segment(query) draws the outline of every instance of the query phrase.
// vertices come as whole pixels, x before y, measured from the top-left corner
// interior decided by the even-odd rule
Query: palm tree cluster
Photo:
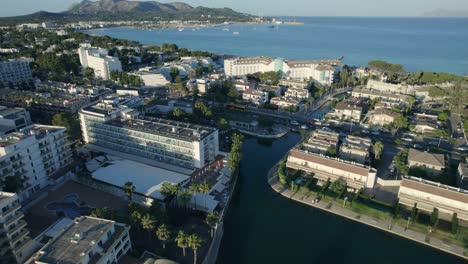
[[[186,207],[192,198],[192,196],[194,200],[195,210],[197,208],[196,195],[198,193],[204,194],[204,203],[205,209],[207,206],[206,201],[206,197],[210,190],[210,185],[206,182],[198,184],[194,183],[191,184],[188,189],[182,189],[178,184],[172,184],[168,182],[163,182],[161,189],[161,193],[167,197],[174,197],[177,203],[180,202]]]
[[[188,234],[181,230],[178,233],[177,237],[175,239],[176,244],[177,242],[177,246],[183,250],[183,256],[185,256],[186,252],[186,248],[189,247],[193,250],[194,258],[194,264],[198,263],[197,262],[197,252],[198,248],[202,245],[203,241],[197,234]]]

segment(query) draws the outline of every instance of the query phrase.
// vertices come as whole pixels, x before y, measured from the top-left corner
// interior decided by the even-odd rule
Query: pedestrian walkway
[[[277,175],[277,165],[269,171],[268,178],[268,182],[273,189],[280,194],[285,197],[310,206],[324,210],[329,212],[379,229],[426,245],[466,259],[468,259],[468,257],[464,255],[464,248],[456,245],[448,244],[445,242],[435,238],[429,237],[425,234],[417,232],[395,224],[391,221],[376,219],[365,215],[361,215],[350,210],[337,205],[322,201],[317,203],[313,203],[314,197],[305,196],[302,194],[297,193],[283,187],[279,181]]]

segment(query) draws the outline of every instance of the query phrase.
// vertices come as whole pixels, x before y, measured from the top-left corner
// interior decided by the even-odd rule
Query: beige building
[[[458,218],[464,221],[468,221],[468,192],[460,189],[434,182],[428,181],[413,177],[404,177],[402,180],[398,195],[399,203],[410,208],[416,205],[419,210],[427,214],[431,214],[436,207],[439,212],[439,218],[450,221],[454,213],[457,213]]]
[[[256,105],[262,105],[268,101],[268,93],[262,91],[250,89],[247,89],[242,92],[242,96],[243,100],[250,102]]]
[[[296,100],[283,97],[275,97],[270,99],[270,103],[279,107],[284,108],[290,107],[293,106],[297,106],[299,105],[299,101]]]
[[[460,188],[467,190],[468,188],[468,158],[463,161],[460,162],[458,167],[456,177],[457,175],[457,183]]]
[[[343,101],[336,104],[334,111],[332,115],[340,119],[345,120],[349,120],[353,121],[358,122],[360,121],[363,109],[359,106],[348,104],[349,103]]]
[[[353,97],[363,98],[376,99],[380,99],[383,101],[390,103],[396,104],[401,103],[406,101],[409,96],[407,95],[397,93],[393,92],[387,92],[378,90],[360,89],[355,89],[351,92]]]
[[[281,94],[282,90],[280,86],[269,85],[263,84],[258,84],[257,86],[257,90],[263,91],[265,92],[272,93],[276,96],[281,96]]]
[[[32,242],[29,236],[30,232],[26,229],[27,224],[23,219],[24,215],[21,211],[21,206],[15,193],[0,192],[0,227],[2,231],[0,235],[1,248],[0,249],[0,257],[2,263],[23,263],[25,259],[32,253]]]
[[[365,138],[349,135],[343,140],[339,150],[339,154],[340,158],[350,161],[354,161],[358,163],[363,164],[369,159],[370,153],[370,149],[372,145],[372,140],[368,138]]]
[[[328,150],[331,147],[335,149],[336,150],[339,140],[339,134],[334,132],[331,132],[320,129],[314,131],[311,135],[311,136],[307,141],[303,143],[303,147],[305,150],[320,154],[325,154]]]
[[[388,109],[377,109],[369,115],[369,124],[382,126],[392,124],[398,116],[399,114]]]
[[[322,181],[328,181],[326,180],[334,181],[340,179],[344,179],[349,187],[357,189],[366,188],[373,188],[376,181],[376,169],[370,167],[355,163],[332,158],[317,154],[299,150],[297,149],[292,149],[289,154],[287,161],[287,167],[291,169],[300,170],[309,173],[313,173],[314,177]]]
[[[445,168],[445,156],[442,154],[437,154],[419,151],[415,149],[410,149],[408,155],[408,167],[422,167],[428,173],[432,175],[439,175]]]
[[[309,88],[310,84],[310,81],[306,81],[289,79],[281,79],[279,83],[279,85],[283,86],[288,87],[300,88],[305,89]]]
[[[285,97],[300,100],[307,100],[310,96],[309,90],[301,88],[297,88],[289,87],[285,93]]]

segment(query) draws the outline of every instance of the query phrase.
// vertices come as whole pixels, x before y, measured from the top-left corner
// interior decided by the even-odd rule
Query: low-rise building
[[[279,81],[279,85],[281,86],[297,88],[308,89],[310,86],[311,81],[307,81],[288,79],[282,79]]]
[[[290,99],[285,97],[275,97],[270,99],[270,103],[277,106],[282,108],[286,108],[296,106],[296,107],[300,105],[299,104],[300,102],[294,99]]]
[[[255,89],[255,83],[252,82],[236,81],[232,83],[238,92],[239,91],[251,90]]]
[[[269,85],[263,84],[258,84],[257,86],[257,90],[263,91],[266,92],[271,93],[275,96],[281,96],[282,90],[280,86]]]
[[[2,231],[0,235],[1,246],[0,251],[0,255],[2,263],[23,263],[26,258],[32,254],[33,249],[30,236],[29,238],[30,233],[27,228],[27,224],[23,219],[24,215],[21,210],[21,205],[16,194],[14,193],[0,192],[0,227]]]
[[[250,102],[256,105],[261,105],[265,104],[268,100],[268,93],[262,91],[250,89],[247,89],[242,92],[242,96],[243,100]]]
[[[379,90],[359,89],[354,89],[352,92],[352,96],[355,97],[361,98],[376,99],[380,99],[381,101],[393,104],[397,104],[405,102],[409,96],[407,95],[394,92],[388,92]]]
[[[412,95],[415,93],[414,88],[415,87],[404,84],[393,84],[375,80],[368,80],[368,82],[366,88],[369,89],[376,90],[384,92],[393,93],[399,93],[403,94]]]
[[[463,189],[468,190],[468,158],[463,161],[460,162],[458,167],[456,177],[457,175],[457,183],[459,187]]]
[[[414,149],[410,149],[408,153],[408,165],[411,169],[411,167],[419,167],[424,169],[428,173],[432,175],[439,175],[445,168],[445,156],[442,154],[436,154],[432,153],[424,152]]]
[[[144,87],[146,88],[157,87],[161,87],[166,85],[171,82],[170,78],[160,73],[147,72],[143,71],[139,71],[137,72],[133,72],[132,74],[137,76],[141,78]]]
[[[0,86],[7,87],[12,85],[15,86],[19,85],[23,83],[29,83],[32,78],[32,72],[30,66],[32,59],[26,58],[20,58],[22,59],[17,59],[5,61],[0,61]]]
[[[27,199],[33,194],[54,182],[54,179],[61,170],[71,164],[73,160],[70,144],[67,139],[66,128],[61,127],[37,125],[33,125],[23,129],[19,132],[10,133],[0,138],[0,180],[3,191],[13,191],[17,193],[21,201]],[[16,185],[19,178],[20,186]]]
[[[354,161],[363,164],[369,159],[370,153],[370,149],[372,145],[372,140],[368,138],[364,138],[351,135],[348,135],[343,141],[340,146],[339,153],[340,158],[350,161]]]
[[[302,151],[297,149],[293,149],[289,153],[286,166],[287,168],[304,171],[308,173],[312,173],[314,177],[322,181],[328,181],[326,180],[334,181],[341,179],[346,180],[347,186],[355,189],[368,188],[373,188],[376,182],[376,169],[364,165],[335,158],[331,158],[323,155]]]
[[[419,211],[429,215],[434,211],[434,208],[438,208],[439,218],[450,221],[456,212],[458,219],[462,220],[466,223],[468,220],[468,192],[464,190],[439,183],[425,180],[413,177],[404,177],[401,182],[401,183],[398,195],[398,202],[408,208],[417,207]]]
[[[152,101],[146,104],[145,105],[145,112],[151,113],[155,112],[164,113],[168,113],[172,111],[176,108],[180,109],[186,113],[191,114],[193,113],[193,103],[188,101],[176,100],[152,100]]]
[[[311,136],[308,140],[303,143],[303,147],[305,150],[320,154],[325,154],[332,147],[336,152],[339,139],[339,133],[332,132],[323,130],[324,129],[319,129],[312,132]]]
[[[0,136],[4,136],[4,135],[12,132],[16,132],[23,128],[32,124],[29,112],[22,108],[9,108],[4,106],[0,106]]]
[[[341,102],[337,103],[333,112],[333,113],[330,114],[342,120],[348,120],[358,122],[360,121],[363,110],[364,109],[360,106],[354,105],[344,101]]]
[[[77,218],[66,226],[59,235],[52,238],[32,257],[29,263],[45,264],[66,263],[73,263],[88,264],[97,263],[101,264],[110,263],[116,263],[131,250],[131,244],[129,232],[130,228],[129,226],[109,220],[91,217],[82,216]]]
[[[415,121],[414,126],[414,130],[415,132],[424,134],[425,133],[429,133],[437,129],[437,122],[428,119],[422,120],[424,119],[419,119]]]
[[[285,97],[300,100],[307,100],[310,96],[309,90],[301,88],[297,88],[289,87],[285,93]]]
[[[372,112],[369,116],[369,124],[374,125],[382,126],[392,124],[398,116],[399,114],[390,110],[390,109],[379,108]]]

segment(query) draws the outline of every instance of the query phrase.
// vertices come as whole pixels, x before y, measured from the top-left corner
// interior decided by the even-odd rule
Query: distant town
[[[274,140],[296,132],[303,139],[283,156],[264,178],[276,192],[289,199],[404,237],[466,259],[468,255],[468,109],[468,83],[466,78],[448,73],[406,72],[402,66],[379,60],[371,61],[364,67],[346,65],[341,58],[314,60],[292,60],[269,57],[241,57],[187,49],[174,44],[144,45],[134,41],[89,35],[79,30],[122,24],[93,22],[62,24],[43,22],[5,26],[0,29],[0,189],[1,263],[215,263],[223,234],[223,222],[236,186],[243,158],[255,159],[254,153],[242,153],[245,137]],[[194,24],[185,20],[158,26],[181,27]],[[138,22],[135,26],[147,28],[155,26]]]

